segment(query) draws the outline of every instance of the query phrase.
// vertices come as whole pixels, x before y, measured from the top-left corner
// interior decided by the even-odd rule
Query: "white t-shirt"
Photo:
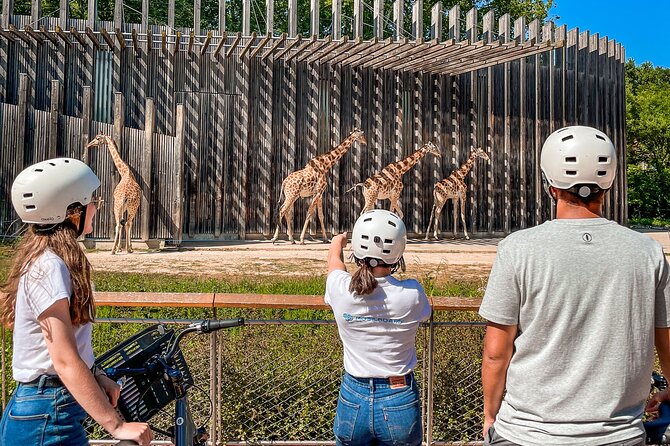
[[[41,314],[60,299],[69,299],[72,289],[70,273],[62,259],[48,250],[38,257],[28,270],[21,278],[17,292],[15,318],[13,336],[13,376],[16,381],[23,382],[29,382],[44,374],[51,375],[56,375],[38,319]],[[89,367],[93,366],[94,358],[91,340],[92,324],[89,323],[74,327],[75,338],[80,356]]]
[[[403,375],[409,373],[417,363],[415,344],[415,336],[420,322],[429,319],[431,312],[431,308],[422,286],[415,279],[399,280],[390,275],[377,279],[379,286],[368,296],[355,296],[349,290],[352,275],[345,271],[335,270],[328,275],[326,286],[325,302],[332,307],[344,349],[344,369],[350,374],[356,377],[386,377]]]

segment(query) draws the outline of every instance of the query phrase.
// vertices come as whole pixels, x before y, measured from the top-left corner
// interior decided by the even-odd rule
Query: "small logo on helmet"
[[[584,233],[582,236],[583,241],[588,243],[592,241],[592,235],[589,233]]]

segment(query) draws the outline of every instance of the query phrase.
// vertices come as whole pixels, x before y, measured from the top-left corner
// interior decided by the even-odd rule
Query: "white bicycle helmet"
[[[354,257],[360,260],[367,259],[380,260],[387,265],[393,265],[400,261],[405,249],[407,238],[405,225],[398,215],[386,210],[376,209],[367,212],[359,217],[356,222],[352,234],[352,244]],[[373,260],[369,266],[377,266]]]
[[[100,185],[100,181],[93,171],[84,162],[71,158],[57,158],[37,163],[23,170],[14,180],[11,191],[12,205],[23,222],[37,224],[56,224],[64,221],[68,207],[76,202],[86,206],[91,201],[93,193]]]
[[[614,180],[617,166],[616,150],[610,139],[601,131],[591,127],[581,126],[570,126],[555,131],[546,140],[542,149],[540,163],[541,169],[548,184],[558,189],[572,189],[571,191],[585,198],[594,193],[610,188]]]

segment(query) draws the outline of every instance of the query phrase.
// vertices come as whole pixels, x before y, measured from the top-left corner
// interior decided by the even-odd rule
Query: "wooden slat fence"
[[[0,95],[2,119],[0,221],[14,219],[7,200],[11,180],[19,167],[52,154],[83,157],[84,129],[90,122],[89,138],[99,132],[122,135],[120,152],[149,196],[133,228],[133,237],[217,239],[266,237],[274,231],[281,182],[290,172],[302,168],[311,157],[329,150],[357,127],[363,128],[369,145],[355,145],[334,168],[323,200],[327,231],[350,230],[363,204],[361,189],[346,194],[346,190],[432,139],[443,151],[439,160],[429,155],[404,178],[403,207],[410,232],[424,233],[431,210],[433,185],[464,163],[473,147],[484,146],[492,160],[477,160],[470,177],[466,216],[469,232],[476,235],[504,234],[541,223],[553,215],[540,183],[539,156],[543,140],[555,129],[576,123],[602,128],[615,141],[621,160],[618,177],[606,204],[606,216],[626,223],[624,64],[625,54],[621,44],[585,31],[501,17],[496,30],[490,13],[479,24],[476,10],[463,15],[455,7],[441,36],[461,41],[524,45],[533,42],[565,42],[550,51],[500,59],[500,63],[453,75],[420,68],[422,53],[417,49],[401,69],[385,69],[384,59],[366,58],[364,51],[374,52],[376,43],[363,42],[358,56],[289,52],[290,57],[261,57],[276,42],[275,56],[295,41],[271,39],[260,48],[263,37],[243,36],[217,29],[207,49],[205,36],[189,38],[190,28],[180,29],[179,45],[170,27],[69,19],[86,41],[84,46],[68,33],[70,45],[58,36],[58,43],[0,39]],[[91,164],[101,176],[106,205],[93,236],[104,239],[113,236],[112,190],[119,178],[109,156],[94,148],[89,155]],[[145,154],[147,98],[155,105],[155,133],[151,133],[150,162]],[[106,28],[115,46],[113,52],[98,33],[99,48],[92,44],[83,30]],[[294,236],[300,232],[309,201],[301,200],[295,205]],[[450,233],[453,227],[451,202],[443,212],[442,230]],[[31,25],[53,31],[61,18],[51,16]],[[19,31],[32,21],[27,16],[10,16]],[[136,41],[126,35],[123,50],[113,29],[135,33]],[[5,162],[21,153],[9,140],[23,144],[23,162]],[[179,134],[178,104],[183,104],[183,136]],[[24,110],[25,131],[12,125]],[[121,101],[122,116],[114,116],[115,101]],[[83,91],[88,88],[92,98],[89,112]],[[317,41],[304,44],[313,48],[329,43]],[[459,35],[464,19],[466,34]],[[168,32],[164,46],[161,32]],[[444,20],[438,12],[432,20]],[[315,222],[309,230],[318,234]]]

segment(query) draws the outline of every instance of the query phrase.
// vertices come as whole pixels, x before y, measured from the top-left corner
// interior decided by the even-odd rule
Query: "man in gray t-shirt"
[[[600,131],[587,127],[567,127],[551,134],[543,146],[541,165],[546,188],[556,202],[556,220],[511,235],[501,242],[479,313],[489,321],[485,338],[482,371],[485,416],[484,435],[488,445],[644,445],[642,420],[654,358],[655,342],[664,374],[670,373],[670,294],[667,263],[661,245],[649,238],[601,217],[603,195],[612,184],[616,167],[616,153],[610,140]]]

